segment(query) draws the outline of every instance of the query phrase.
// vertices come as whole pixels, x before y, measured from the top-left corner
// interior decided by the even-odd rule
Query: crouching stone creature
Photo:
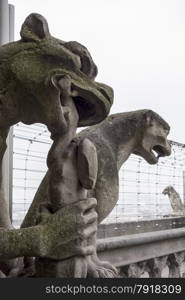
[[[98,165],[97,178],[93,189],[88,191],[89,196],[97,198],[97,204],[96,209],[98,216],[98,223],[105,219],[115,206],[118,200],[119,186],[119,169],[132,153],[138,155],[145,159],[150,164],[156,164],[160,158],[171,154],[171,148],[167,138],[170,128],[168,124],[156,113],[150,110],[139,110],[131,112],[115,114],[108,117],[101,123],[90,127],[79,133],[74,139],[74,143],[79,145],[86,139],[92,142],[96,148]],[[49,171],[42,182],[22,225],[22,227],[32,226],[36,224],[40,211],[40,206],[43,202],[47,203],[49,184]],[[96,251],[92,255],[87,258],[88,264],[87,276],[92,277],[116,277],[118,275],[114,269],[108,262],[103,262],[99,260]],[[92,237],[94,246],[96,244],[96,233]],[[57,150],[62,153],[62,147]]]
[[[167,195],[169,198],[171,206],[173,211],[172,215],[184,215],[185,213],[185,206],[182,202],[180,195],[177,192],[174,187],[169,185],[163,190],[162,194]]]

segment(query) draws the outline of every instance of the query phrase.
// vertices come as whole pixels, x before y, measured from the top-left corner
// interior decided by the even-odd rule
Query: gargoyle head
[[[143,110],[141,112],[143,116],[139,125],[141,128],[141,135],[139,139],[140,141],[135,150],[134,153],[141,156],[150,164],[155,164],[158,162],[159,158],[165,156],[169,156],[171,153],[171,147],[167,138],[170,128],[168,124],[156,113],[150,110]]]
[[[163,190],[162,194],[170,196],[175,190],[174,190],[173,186],[168,186]]]
[[[47,125],[50,131],[57,127],[61,117],[61,111],[62,95],[59,82],[62,76],[67,76],[71,81],[71,93],[79,115],[79,119],[78,126],[88,126],[100,122],[108,115],[113,99],[113,90],[109,86],[93,81],[97,74],[97,68],[88,51],[84,46],[76,42],[65,42],[51,36],[46,19],[39,14],[33,13],[27,17],[22,26],[21,31],[21,40],[5,45],[0,48],[0,91],[5,90],[1,98],[0,115],[7,115],[11,109],[15,111],[5,122],[13,124],[19,121],[29,124],[36,122],[41,122]]]

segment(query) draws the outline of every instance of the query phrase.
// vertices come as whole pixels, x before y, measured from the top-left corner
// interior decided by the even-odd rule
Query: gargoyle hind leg
[[[119,277],[117,269],[111,264],[107,261],[101,261],[98,257],[96,250],[95,250],[93,254],[92,255],[88,257],[87,270],[87,276],[90,278],[114,278]],[[96,242],[97,238],[96,233],[95,233],[91,240],[91,244],[96,245]],[[94,248],[96,249],[96,247]]]
[[[98,164],[97,151],[95,146],[90,140],[86,138],[79,143],[77,160],[78,162],[78,174],[80,182],[83,187],[88,190],[94,190],[97,179],[98,169]],[[100,261],[98,258],[96,250],[96,242],[97,238],[96,231],[92,237],[86,242],[90,245],[93,245],[94,249],[94,253],[86,258],[87,272],[87,276],[90,277],[103,278],[118,277],[117,269],[108,262]]]

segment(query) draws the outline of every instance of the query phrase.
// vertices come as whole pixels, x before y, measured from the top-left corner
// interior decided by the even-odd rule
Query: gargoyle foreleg
[[[76,245],[76,239],[83,236],[89,239],[96,229],[94,226],[92,230],[86,230],[92,228],[92,224],[96,223],[97,215],[91,210],[96,204],[96,199],[89,199],[89,202],[85,199],[75,204],[69,205],[59,210],[54,214],[52,214],[42,223],[36,226],[18,229],[0,229],[0,259],[8,259],[17,257],[28,256],[28,257],[32,256],[57,260],[65,259],[76,254],[81,256],[93,254],[93,247],[83,247],[83,237],[80,244]],[[87,209],[91,212],[82,215],[83,211]],[[78,227],[76,223],[76,218],[78,218]]]

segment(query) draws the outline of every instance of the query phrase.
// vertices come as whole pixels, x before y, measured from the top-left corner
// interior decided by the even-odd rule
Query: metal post
[[[11,128],[10,131],[9,135],[7,139],[7,149],[3,159],[3,185],[4,189],[5,199],[7,199],[7,204],[9,208],[10,216],[11,219],[12,217],[12,182],[13,160],[13,128]],[[8,0],[0,0],[0,46],[14,40],[14,6],[8,4]]]
[[[185,171],[183,171],[183,202],[185,205]]]
[[[0,45],[2,45],[9,42],[9,13],[8,0],[0,0]]]
[[[9,169],[9,187],[8,185],[9,191],[8,190],[9,196],[9,212],[11,220],[12,222],[12,203],[13,199],[12,195],[13,179],[13,141],[13,125],[10,129],[7,141],[8,148],[7,149],[9,161],[8,165]],[[9,42],[15,41],[14,40],[14,29],[15,19],[15,9],[13,5],[9,4]]]
[[[13,5],[9,4],[9,42],[15,41],[14,40],[14,32],[15,16],[15,9]]]

